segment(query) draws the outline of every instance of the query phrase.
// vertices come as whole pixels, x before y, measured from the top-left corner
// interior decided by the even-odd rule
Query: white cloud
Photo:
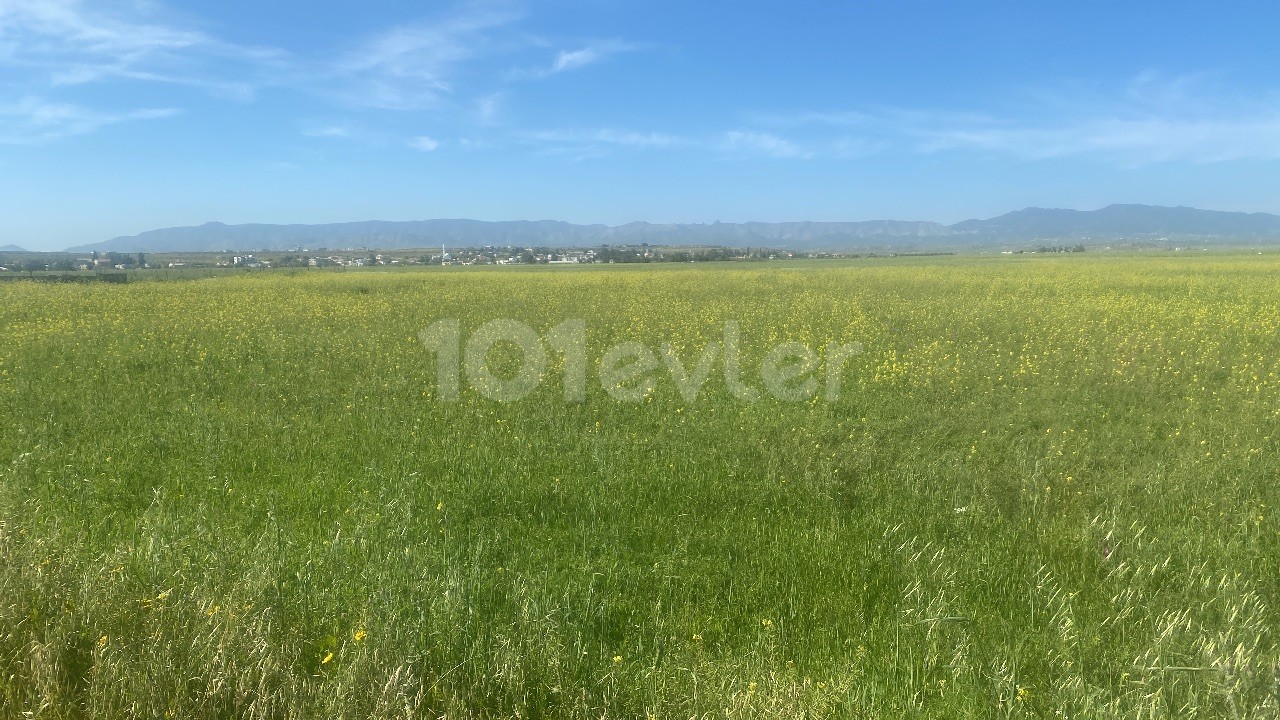
[[[727,132],[723,144],[724,149],[752,150],[774,157],[855,157],[888,152],[931,154],[954,152],[977,152],[1029,162],[1071,157],[1084,157],[1125,167],[1161,162],[1207,163],[1251,159],[1280,159],[1280,95],[1262,93],[1238,94],[1214,85],[1205,74],[1169,78],[1149,71],[1107,92],[1072,86],[1065,89],[1040,88],[1003,100],[1002,112],[988,109],[977,112],[936,109],[882,108],[750,115],[757,128]],[[787,127],[790,133],[802,134],[802,141],[791,140],[767,131]]]
[[[600,157],[625,149],[638,151],[667,148],[785,160],[847,160],[887,154],[981,153],[1030,163],[1077,156],[1126,168],[1160,162],[1210,163],[1237,160],[1280,160],[1280,94],[1247,96],[1230,94],[1208,84],[1201,76],[1164,79],[1151,73],[1115,88],[1106,101],[1101,93],[1037,91],[1025,97],[1006,100],[1004,113],[986,107],[976,111],[944,109],[869,108],[747,115],[748,124],[709,136],[690,136],[612,128],[594,129],[562,129],[517,133],[516,138],[537,146],[540,152],[578,157]]]
[[[694,145],[691,141],[681,137],[657,132],[643,132],[613,128],[601,128],[589,130],[571,129],[533,131],[522,133],[521,137],[526,141],[557,151],[589,152],[593,156],[603,155],[606,147],[623,148],[663,148],[684,145]]]
[[[350,81],[345,93],[347,99],[356,104],[385,109],[419,109],[431,106],[453,90],[451,76],[459,64],[493,51],[495,41],[489,37],[489,32],[510,24],[521,17],[518,13],[474,5],[464,7],[452,15],[396,27],[372,37],[338,63],[334,72]]]
[[[72,136],[90,134],[106,126],[132,121],[164,119],[179,114],[180,110],[173,108],[141,108],[126,112],[105,113],[68,103],[51,102],[38,97],[27,97],[15,103],[0,106],[0,144],[19,145],[36,145]]]
[[[599,128],[595,129],[558,129],[520,132],[515,134],[516,139],[532,147],[541,155],[565,157],[576,161],[607,157],[619,152],[636,152],[679,147],[698,148],[702,143],[684,137],[656,132],[646,132],[615,128]]]
[[[306,129],[301,132],[304,136],[316,138],[344,138],[349,136],[350,132],[347,127],[338,125],[325,126]]]
[[[665,147],[681,143],[680,138],[662,133],[626,131],[606,129],[595,132],[595,140],[604,143],[637,147]]]
[[[502,94],[497,92],[483,96],[476,102],[476,114],[479,124],[484,125],[493,125],[497,123],[499,115],[501,111],[503,99]]]
[[[561,73],[580,69],[603,61],[614,55],[640,50],[644,46],[616,39],[592,42],[576,49],[560,50],[549,66],[518,69],[511,72],[509,78],[514,80],[541,79]]]
[[[225,42],[202,31],[178,27],[164,21],[160,6],[144,2],[121,3],[87,2],[80,0],[0,0],[0,66],[22,71],[30,83],[40,82],[53,86],[75,86],[107,80],[179,84],[201,87],[223,97],[248,98],[267,76],[280,71],[287,54],[275,48],[253,48]]]
[[[888,146],[884,141],[868,137],[856,136],[839,136],[828,142],[824,148],[824,154],[837,158],[843,159],[867,157],[886,150]]]
[[[876,121],[876,117],[870,113],[858,111],[832,111],[820,112],[813,111],[796,113],[776,113],[754,114],[750,117],[753,123],[771,127],[800,127],[817,125],[822,126],[863,126]]]
[[[1152,117],[1136,119],[1109,118],[1089,119],[1055,125],[1038,126],[1012,123],[1005,126],[929,129],[920,130],[919,150],[930,153],[952,150],[974,150],[995,152],[1026,160],[1041,160],[1074,156],[1094,156],[1111,159],[1127,166],[1172,161],[1207,163],[1247,159],[1280,159],[1280,112],[1265,117],[1245,118],[1169,119]]]
[[[489,149],[493,147],[489,141],[482,139],[464,137],[456,138],[456,146],[460,149],[466,151],[472,151]]]
[[[428,136],[419,136],[414,138],[408,143],[410,148],[425,152],[431,152],[435,150],[439,147],[439,142]]]
[[[1235,94],[1214,84],[1203,74],[1169,78],[1153,72],[1143,72],[1108,99],[1097,93],[1084,94],[1079,91],[1039,93],[1041,103],[1057,110],[1045,113],[1042,104],[1030,104],[1017,115],[928,118],[924,115],[906,127],[919,151],[929,153],[959,150],[992,152],[1030,161],[1077,156],[1096,158],[1127,166],[1176,161],[1206,163],[1250,159],[1280,159],[1280,96],[1265,93]]]
[[[747,152],[765,155],[769,157],[784,159],[807,159],[813,156],[812,151],[807,150],[794,141],[766,132],[756,132],[735,130],[725,133],[721,145],[722,150],[733,152]]]
[[[175,108],[143,108],[145,109],[136,110],[123,116],[124,119],[134,119],[143,120],[168,118],[181,114],[182,110]]]
[[[198,88],[218,98],[248,101],[271,74],[281,68],[288,55],[276,49],[247,47],[225,42],[202,31],[168,22],[162,5],[142,0],[127,2],[88,2],[84,0],[0,0],[0,70],[14,79],[0,92],[0,103],[8,102],[0,110],[0,143],[40,143],[93,132],[103,127],[127,121],[157,119],[177,114],[175,108],[107,109],[99,92],[91,102],[99,107],[87,107],[86,103],[47,99],[48,94],[85,98],[82,86],[103,82],[180,85]]]
[[[599,60],[601,56],[599,51],[594,48],[587,47],[578,50],[570,51],[561,51],[558,55],[550,70],[551,74],[579,68],[589,65]]]
[[[577,158],[603,157],[620,150],[639,151],[661,149],[676,149],[692,152],[728,153],[742,155],[764,156],[782,159],[810,159],[820,154],[844,158],[866,155],[873,151],[871,143],[852,138],[842,138],[810,146],[771,133],[734,130],[710,137],[695,137],[649,131],[640,131],[616,128],[560,129],[522,132],[518,137],[547,154],[568,155]]]
[[[282,49],[243,46],[218,37],[170,0],[0,0],[0,73],[17,80],[0,89],[0,102],[26,96],[74,99],[82,115],[100,118],[128,117],[129,113],[103,107],[105,93],[83,90],[90,84],[171,86],[195,87],[216,98],[248,102],[264,90],[286,86],[327,100],[367,108],[438,112],[480,127],[499,127],[508,97],[501,84],[512,79],[495,59],[504,56],[527,58],[555,51],[531,76],[541,77],[576,70],[638,47],[618,40],[603,40],[567,45],[556,53],[551,42],[522,32],[515,26],[525,16],[518,0],[466,0],[432,16],[390,27],[355,40],[344,49],[316,48],[327,58],[306,63]],[[305,137],[350,137],[347,127],[304,125],[298,129]],[[656,138],[634,138],[625,142],[657,144]],[[597,142],[625,145],[601,137]]]

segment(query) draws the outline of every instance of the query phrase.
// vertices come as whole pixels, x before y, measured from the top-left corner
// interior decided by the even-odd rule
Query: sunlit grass
[[[912,259],[760,266],[271,274],[120,286],[0,284],[0,716],[73,717],[1023,717],[1272,717],[1280,713],[1274,609],[1280,589],[1280,538],[1275,521],[1280,374],[1280,258],[1229,256]],[[598,384],[594,362],[615,342],[669,343],[691,362],[731,319],[740,322],[748,369],[776,342],[861,342],[866,350],[848,363],[839,400],[741,402],[728,394],[716,370],[697,402],[687,402],[665,375],[642,403],[616,402]],[[434,361],[417,334],[439,318],[458,318],[466,333],[495,318],[517,319],[544,333],[568,318],[586,321],[592,365],[586,403],[565,403],[555,352],[545,381],[528,400],[502,405],[465,390],[457,403],[438,402]]]

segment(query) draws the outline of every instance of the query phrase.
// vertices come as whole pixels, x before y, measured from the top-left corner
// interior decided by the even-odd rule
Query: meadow
[[[0,718],[876,718],[889,717],[1270,718],[1280,715],[1280,526],[1273,515],[1280,500],[1280,254],[1152,254],[878,259],[756,264],[271,272],[119,286],[0,283]],[[633,403],[599,383],[600,359],[618,342],[670,347],[691,366],[729,321],[739,323],[744,382],[760,388],[760,361],[778,343],[859,343],[863,352],[846,360],[839,397],[740,399],[715,372],[691,401],[661,368]],[[462,381],[456,400],[441,396],[437,357],[419,336],[438,320],[457,319],[463,340],[491,319],[517,320],[544,337],[565,320],[582,320],[587,340],[585,398],[565,399],[565,355],[548,347],[544,380],[520,401],[495,402]],[[497,377],[511,377],[521,354],[500,342],[485,356]]]

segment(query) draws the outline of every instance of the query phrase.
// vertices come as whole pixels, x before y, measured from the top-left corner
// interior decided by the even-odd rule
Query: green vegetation
[[[483,717],[625,718],[960,717],[1276,717],[1280,698],[1275,608],[1280,600],[1280,526],[1276,522],[1280,400],[1280,256],[1243,255],[1125,257],[1070,254],[981,258],[895,258],[843,262],[503,270],[449,268],[387,273],[262,273],[116,286],[0,283],[0,717],[74,718]],[[783,341],[863,343],[866,352],[848,361],[839,400],[745,402],[730,395],[716,370],[698,400],[687,402],[663,369],[652,392],[638,404],[611,399],[590,368],[586,402],[564,401],[559,353],[532,397],[503,405],[465,388],[456,403],[438,401],[434,358],[417,334],[440,318],[458,318],[465,334],[494,319],[517,319],[544,333],[567,319],[585,320],[592,364],[615,343],[671,344],[689,366],[729,319],[740,323],[749,382],[768,349]],[[501,344],[488,356],[497,373],[511,372],[520,357]]]

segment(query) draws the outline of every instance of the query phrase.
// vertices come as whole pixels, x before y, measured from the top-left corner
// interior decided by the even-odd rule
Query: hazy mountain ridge
[[[94,251],[141,252],[211,252],[365,247],[385,249],[446,246],[461,247],[501,246],[584,247],[611,244],[766,246],[797,250],[836,249],[961,247],[1000,242],[1158,237],[1237,238],[1243,240],[1280,239],[1280,215],[1214,211],[1191,208],[1136,205],[1113,205],[1094,211],[1028,208],[985,220],[967,220],[950,226],[926,221],[897,221],[662,224],[635,222],[619,226],[579,225],[561,221],[484,221],[457,219],[410,221],[369,221],[313,225],[225,224],[213,222],[198,226],[160,229],[67,249],[79,253]]]
[[[22,253],[29,252],[24,249],[20,247],[15,245],[10,244],[6,245],[0,246],[0,252],[13,252]]]
[[[1159,235],[1222,237],[1280,236],[1280,216],[1262,213],[1222,212],[1185,207],[1171,207],[1136,205],[1111,205],[1095,211],[1034,208],[1027,208],[986,220],[969,220],[950,226],[955,233],[1005,237],[1115,237]]]

